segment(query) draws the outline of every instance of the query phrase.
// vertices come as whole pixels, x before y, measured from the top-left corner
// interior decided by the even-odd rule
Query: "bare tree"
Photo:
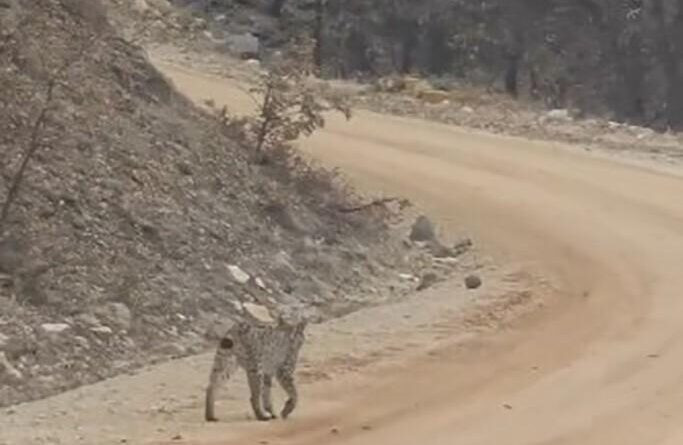
[[[302,136],[307,136],[325,125],[325,113],[329,111],[338,111],[343,113],[348,120],[351,116],[351,111],[346,100],[342,97],[331,95],[325,95],[310,82],[311,77],[316,71],[312,56],[314,42],[309,39],[299,39],[288,54],[259,76],[256,85],[248,91],[257,106],[256,115],[248,118],[230,118],[225,107],[220,115],[226,125],[236,122],[245,129],[244,133],[249,142],[254,146],[257,155],[261,160],[268,151],[277,148]]]
[[[15,170],[9,175],[6,192],[0,208],[0,237],[6,233],[9,219],[12,209],[18,198],[30,165],[40,150],[48,143],[45,139],[53,114],[58,111],[60,102],[58,98],[60,91],[67,92],[73,88],[68,81],[70,72],[77,66],[97,41],[98,35],[92,27],[80,26],[80,12],[88,21],[95,12],[89,7],[73,12],[79,3],[74,0],[68,0],[63,6],[74,18],[73,29],[60,30],[71,34],[70,48],[65,52],[63,58],[57,57],[47,49],[36,46],[43,32],[46,36],[50,34],[46,17],[27,11],[16,23],[13,29],[5,35],[0,49],[0,56],[8,68],[0,76],[0,82],[10,87],[0,93],[0,103],[7,114],[11,112],[13,103],[22,103],[27,108],[14,115],[2,116],[7,120],[4,124],[5,132],[18,147],[20,154]],[[10,68],[17,62],[25,65],[25,69],[36,73],[32,76],[27,76],[17,69]],[[8,162],[5,167],[12,165]]]

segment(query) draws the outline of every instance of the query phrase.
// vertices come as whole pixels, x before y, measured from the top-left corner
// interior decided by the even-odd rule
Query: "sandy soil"
[[[397,192],[417,201],[450,227],[464,225],[500,256],[523,261],[561,281],[562,296],[535,317],[519,323],[515,331],[493,336],[460,351],[444,346],[437,358],[408,360],[390,371],[363,374],[363,391],[352,391],[346,381],[329,382],[323,391],[308,398],[306,412],[296,420],[266,428],[257,426],[227,426],[205,443],[335,444],[399,444],[431,443],[487,444],[504,442],[508,444],[674,444],[683,441],[681,384],[683,347],[679,270],[683,254],[683,177],[674,173],[622,163],[565,149],[562,145],[494,136],[427,122],[361,112],[349,123],[333,119],[327,130],[304,142],[304,149],[323,162],[340,167],[358,184],[371,189]],[[218,102],[235,106],[237,91],[225,80],[165,68],[180,88],[196,99],[210,95]]]
[[[448,229],[466,228],[497,257],[515,265],[475,294],[463,293],[446,284],[395,305],[372,309],[314,328],[304,354],[302,407],[290,421],[264,424],[247,420],[242,380],[219,405],[223,421],[213,426],[201,423],[200,406],[208,358],[204,356],[157,367],[135,376],[124,377],[13,410],[2,419],[0,443],[16,445],[40,443],[154,443],[303,445],[308,444],[447,444],[478,445],[621,444],[678,444],[683,442],[681,383],[683,379],[683,339],[680,265],[683,255],[683,176],[593,156],[553,144],[501,137],[423,121],[359,112],[350,123],[332,118],[327,129],[301,144],[304,150],[329,165],[340,166],[358,186],[404,195],[419,204]],[[234,82],[162,64],[179,88],[198,101],[208,98],[235,107],[246,104]],[[536,307],[540,308],[503,329],[471,337],[482,326],[492,326]],[[554,285],[519,271],[519,267],[553,278]]]

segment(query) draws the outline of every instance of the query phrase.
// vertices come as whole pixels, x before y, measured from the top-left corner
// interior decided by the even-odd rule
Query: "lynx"
[[[274,376],[282,388],[287,393],[288,398],[280,414],[283,419],[287,418],[296,407],[298,400],[297,389],[295,385],[294,374],[300,349],[305,339],[304,331],[307,321],[289,323],[280,319],[275,325],[259,325],[245,321],[238,322],[226,332],[220,341],[214,357],[214,362],[206,392],[205,409],[205,420],[216,421],[214,406],[216,394],[221,384],[226,383],[239,365],[246,372],[250,393],[251,406],[257,420],[266,421],[277,418],[273,410],[271,398],[272,380]]]

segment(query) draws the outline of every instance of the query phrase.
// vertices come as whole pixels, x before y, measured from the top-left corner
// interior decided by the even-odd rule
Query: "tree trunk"
[[[268,9],[268,13],[272,16],[278,18],[282,16],[282,10],[286,2],[286,0],[273,0]]]
[[[681,26],[683,26],[683,5],[678,4],[678,10],[672,24],[667,24],[662,0],[652,0],[652,11],[656,25],[654,29],[655,37],[656,54],[662,66],[666,81],[666,103],[665,116],[668,125],[673,128],[681,128],[683,124],[683,87],[678,57],[680,52],[678,47],[681,43],[677,39],[681,37]]]
[[[401,66],[400,68],[402,73],[409,73],[413,70],[414,64],[414,59],[413,55],[418,43],[417,37],[414,32],[410,32],[403,37],[401,47]]]
[[[518,86],[519,64],[521,57],[520,53],[514,52],[516,53],[509,54],[507,58],[507,66],[505,76],[505,89],[508,94],[515,98],[519,97],[518,96]]]
[[[315,11],[315,25],[314,34],[315,44],[313,56],[314,63],[318,70],[322,70],[323,60],[323,47],[325,16],[325,0],[316,0]]]

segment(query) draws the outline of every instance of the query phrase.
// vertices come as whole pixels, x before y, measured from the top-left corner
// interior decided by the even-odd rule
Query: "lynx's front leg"
[[[234,345],[230,338],[223,338],[220,343],[214,359],[214,363],[211,372],[208,386],[206,390],[205,403],[205,420],[212,422],[218,420],[215,414],[215,398],[220,387],[229,380],[236,367],[236,359],[233,353],[232,349]]]
[[[259,368],[251,368],[246,371],[251,396],[250,399],[252,409],[257,420],[262,421],[267,421],[271,420],[271,416],[265,414],[262,409],[261,404],[263,385],[263,375]]]

